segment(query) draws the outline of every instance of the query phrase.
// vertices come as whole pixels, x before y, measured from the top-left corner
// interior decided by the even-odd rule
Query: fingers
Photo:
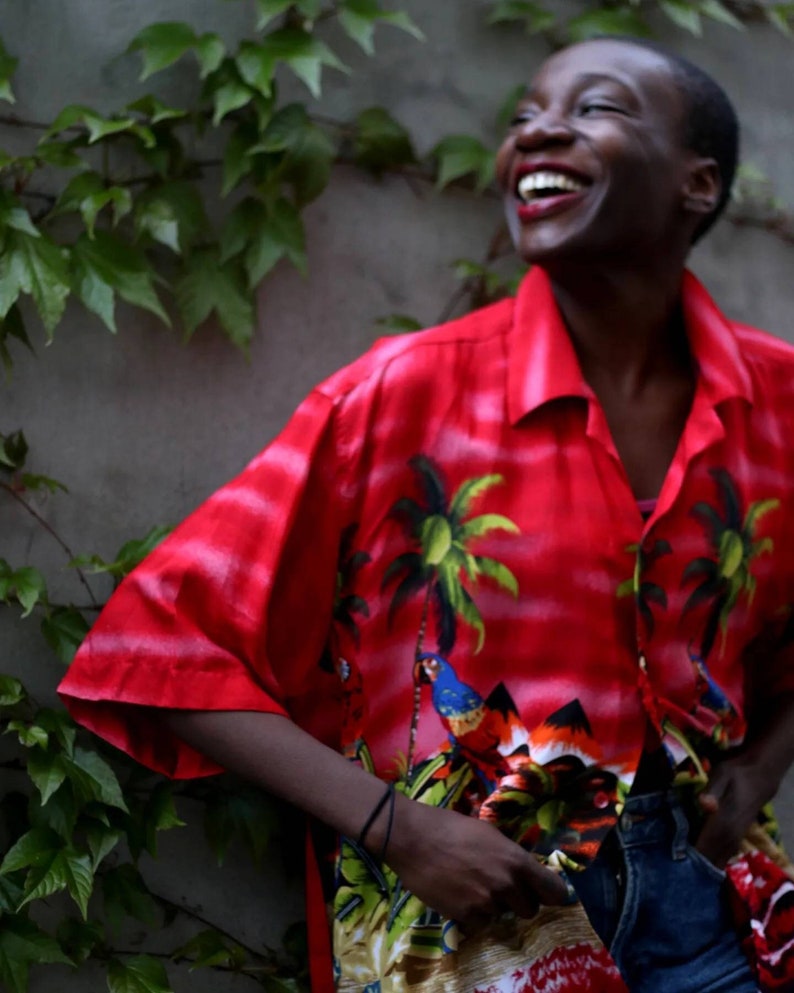
[[[699,806],[707,813],[716,813],[722,801],[726,799],[731,787],[731,777],[725,767],[718,766],[705,788],[698,798]]]
[[[560,874],[544,866],[532,855],[527,855],[523,876],[530,891],[535,894],[541,904],[553,906],[561,906],[571,902],[571,893],[569,884],[564,880]]]

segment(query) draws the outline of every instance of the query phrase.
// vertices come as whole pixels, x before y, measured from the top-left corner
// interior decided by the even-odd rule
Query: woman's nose
[[[558,113],[550,109],[545,111],[539,112],[519,124],[515,134],[515,146],[522,150],[530,150],[550,144],[568,144],[574,140],[574,133],[568,121]]]

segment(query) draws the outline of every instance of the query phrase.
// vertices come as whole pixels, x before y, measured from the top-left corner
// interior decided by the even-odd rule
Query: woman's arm
[[[708,815],[697,841],[697,848],[716,865],[724,866],[728,859],[738,851],[742,839],[763,805],[773,798],[777,792],[784,776],[794,761],[794,693],[788,693],[757,708],[745,742],[737,752],[723,760],[716,768],[706,788],[699,799],[702,808]]]
[[[560,905],[568,900],[568,888],[561,878],[487,822],[417,802],[396,793],[394,821],[385,859],[410,891],[443,915],[471,927],[508,910],[524,917],[532,916],[540,903]],[[283,716],[258,712],[211,712],[164,710],[164,721],[177,736],[229,770],[284,799],[354,840],[384,791],[384,783],[306,733]],[[371,855],[379,855],[385,839],[388,816],[384,808],[368,832],[365,846]]]

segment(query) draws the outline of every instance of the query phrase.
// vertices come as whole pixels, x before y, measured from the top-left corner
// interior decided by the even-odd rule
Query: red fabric
[[[662,731],[672,762],[698,776],[716,749],[742,741],[746,712],[760,697],[794,689],[791,649],[794,594],[794,535],[789,507],[794,471],[793,347],[724,318],[692,275],[681,287],[685,318],[699,377],[692,410],[654,511],[644,522],[611,438],[602,408],[584,380],[543,271],[534,269],[512,299],[426,332],[385,340],[313,391],[276,441],[193,515],[122,584],[81,650],[59,689],[76,718],[150,766],[176,776],[202,775],[215,769],[136,705],[285,712],[315,735],[389,779],[436,760],[432,781],[466,775],[457,803],[496,820],[506,812],[501,781],[519,783],[524,812],[514,826],[523,841],[586,862],[610,826],[637,767],[649,720]],[[568,799],[538,815],[549,781]]]

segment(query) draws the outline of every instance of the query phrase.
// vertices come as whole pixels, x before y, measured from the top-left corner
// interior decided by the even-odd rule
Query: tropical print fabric
[[[699,381],[689,419],[652,515],[643,519],[615,449],[602,408],[585,382],[544,272],[534,269],[516,297],[430,331],[386,340],[313,391],[276,441],[193,515],[126,580],[96,624],[60,688],[74,717],[153,768],[178,777],[212,774],[217,767],[168,734],[147,706],[280,712],[415,800],[486,819],[560,871],[575,872],[587,865],[619,815],[644,747],[663,746],[683,791],[701,788],[719,752],[742,742],[749,716],[794,686],[793,404],[794,348],[760,332],[727,322],[692,275],[685,275],[681,298]],[[309,914],[315,990],[476,993],[612,993],[626,988],[579,905],[544,909],[533,921],[499,920],[481,934],[466,936],[403,888],[391,869],[341,837],[323,897],[311,871]],[[764,991],[794,984],[794,898],[786,863],[763,832],[730,866],[738,925]]]

